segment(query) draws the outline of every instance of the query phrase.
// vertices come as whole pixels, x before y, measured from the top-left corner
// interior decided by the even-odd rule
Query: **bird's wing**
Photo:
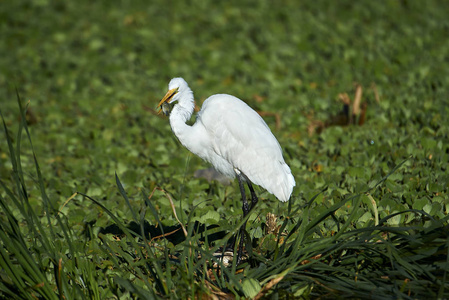
[[[287,201],[290,197],[294,184],[294,179],[288,166],[283,159],[281,147],[269,128],[260,116],[252,109],[242,101],[232,96],[224,95],[216,95],[211,97],[203,104],[203,108],[200,114],[200,119],[209,134],[211,141],[211,145],[216,153],[227,161],[235,168],[243,172],[248,179],[255,184],[262,186],[277,197],[280,201]]]

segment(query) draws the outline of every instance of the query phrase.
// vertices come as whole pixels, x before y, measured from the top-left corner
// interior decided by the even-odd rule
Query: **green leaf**
[[[254,298],[259,292],[261,289],[261,287],[260,282],[254,279],[250,278],[249,279],[245,279],[242,284],[242,289],[245,296],[246,297],[250,298]]]

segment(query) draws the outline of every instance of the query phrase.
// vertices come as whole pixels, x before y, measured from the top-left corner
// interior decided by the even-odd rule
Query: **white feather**
[[[177,101],[170,115],[170,123],[173,131],[183,145],[193,153],[212,164],[218,171],[229,177],[234,178],[237,172],[242,172],[247,180],[264,188],[282,201],[289,201],[295,182],[290,169],[283,159],[281,147],[269,128],[257,112],[252,109],[245,103],[236,97],[224,94],[214,95],[205,100],[194,125],[190,126],[185,123],[191,117],[194,107],[193,93],[185,81],[181,78],[173,78],[169,85],[169,90],[177,89],[177,93],[167,100],[171,103]],[[165,97],[160,104],[164,102]]]

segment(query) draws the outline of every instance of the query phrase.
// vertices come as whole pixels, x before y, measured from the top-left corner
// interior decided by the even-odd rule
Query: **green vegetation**
[[[448,194],[449,140],[448,104],[449,68],[449,2],[434,1],[283,1],[94,1],[0,1],[0,110],[2,119],[0,141],[0,298],[37,299],[97,299],[235,297],[325,298],[346,297],[384,299],[449,298],[449,198]],[[209,166],[183,148],[172,134],[167,119],[154,113],[155,106],[165,93],[171,77],[183,76],[195,93],[198,105],[211,94],[228,93],[239,97],[261,113],[281,144],[297,183],[291,201],[285,205],[261,189],[256,190],[262,199],[251,215],[246,229],[252,241],[245,246],[252,259],[239,266],[226,266],[213,254],[226,244],[242,223],[240,194],[236,183],[225,185],[193,176],[195,171]],[[343,105],[340,99],[345,92],[352,100],[359,85],[362,89],[360,125],[339,126],[335,120]]]

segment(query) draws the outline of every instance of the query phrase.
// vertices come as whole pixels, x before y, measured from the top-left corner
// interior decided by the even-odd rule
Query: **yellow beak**
[[[174,88],[174,89],[169,90],[159,103],[157,107],[159,108],[158,113],[159,115],[162,110],[162,106],[165,102],[169,103],[169,102],[174,95],[178,92],[178,88]]]

